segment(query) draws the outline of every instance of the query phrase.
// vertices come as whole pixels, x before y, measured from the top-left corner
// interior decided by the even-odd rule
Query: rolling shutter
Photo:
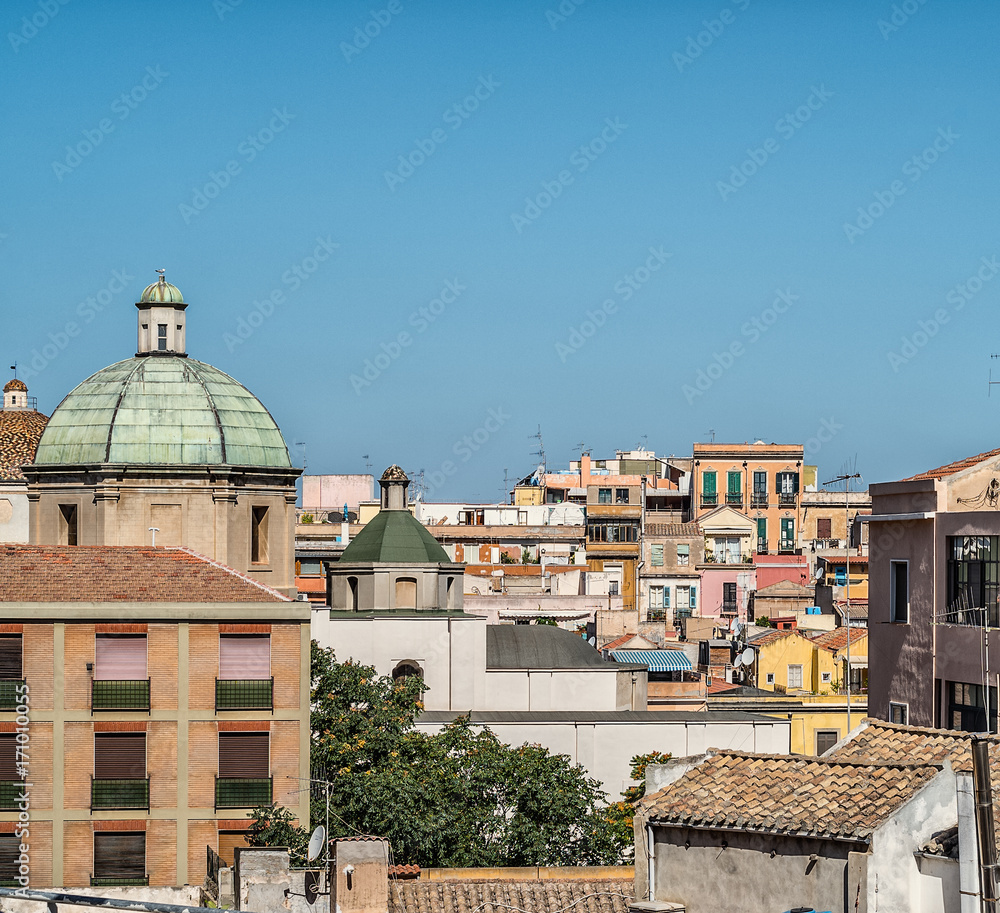
[[[13,781],[22,779],[17,770],[16,757],[16,737],[14,733],[6,734],[0,734],[0,781]]]
[[[23,675],[22,662],[22,634],[0,636],[0,680],[21,679]]]
[[[831,534],[832,522],[830,518],[819,518],[817,521],[817,538],[823,539],[827,539],[831,538]]]
[[[95,665],[94,680],[129,681],[147,680],[147,635],[98,634],[95,639]]]
[[[94,877],[99,878],[141,879],[145,877],[145,833],[100,832],[94,834]]]
[[[220,635],[220,655],[219,678],[225,680],[261,680],[270,678],[270,636],[266,634],[250,634],[248,635]]]
[[[269,732],[238,733],[234,732],[219,732],[219,778],[269,778]]]
[[[11,881],[19,876],[18,870],[19,838],[13,833],[2,833],[0,837],[0,880],[7,882]]]
[[[97,733],[95,737],[95,779],[146,779],[146,733]]]

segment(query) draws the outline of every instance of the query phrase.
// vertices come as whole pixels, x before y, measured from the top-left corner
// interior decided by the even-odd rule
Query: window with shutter
[[[219,776],[216,782],[216,808],[249,808],[272,803],[272,783],[269,772],[269,732],[219,732]]]
[[[216,681],[216,710],[273,710],[273,680],[270,673],[270,634],[220,634],[220,647],[219,677]]]
[[[839,730],[816,730],[816,755],[820,756],[833,747],[839,740]]]
[[[651,565],[654,567],[662,567],[664,563],[664,546],[661,544],[653,544],[651,547]]]
[[[98,634],[95,638],[95,660],[92,684],[92,710],[150,710],[150,691],[147,667],[147,639],[145,634]]]
[[[832,530],[832,522],[831,518],[817,518],[817,528],[816,537],[820,539],[830,539]]]
[[[220,669],[219,678],[230,680],[257,680],[270,678],[270,634],[220,634]]]
[[[706,494],[710,494],[714,495],[716,492],[716,474],[713,470],[708,472],[704,472],[702,477],[703,483],[702,491]]]
[[[98,634],[95,638],[95,655],[94,680],[135,681],[147,679],[147,635]]]
[[[265,778],[269,776],[269,732],[219,732],[219,776],[225,778]]]
[[[91,809],[149,808],[149,782],[146,776],[146,733],[96,733],[94,747],[94,777],[92,781]]]
[[[22,653],[22,636],[18,634],[0,636],[0,710],[14,710],[19,702],[19,686],[23,680]]]
[[[16,810],[22,794],[23,778],[18,768],[16,735],[12,733],[0,734],[0,810],[11,811]]]
[[[0,635],[0,680],[21,680],[23,676],[22,661],[22,635],[18,634]]]
[[[146,873],[145,849],[146,837],[144,831],[138,833],[103,831],[94,834],[94,872],[91,881],[92,886],[142,885],[149,883]]]
[[[2,833],[0,837],[0,887],[17,887],[21,884],[17,880],[19,873],[19,838],[13,833]]]
[[[697,592],[696,587],[692,586],[689,591],[689,606],[692,610],[697,607]]]
[[[690,552],[690,546],[686,544],[679,544],[677,547],[677,562],[679,566],[685,566],[689,564]]]

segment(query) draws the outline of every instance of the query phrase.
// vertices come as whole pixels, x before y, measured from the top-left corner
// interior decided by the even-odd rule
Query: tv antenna
[[[991,393],[991,389],[993,385],[1000,384],[1000,381],[992,381],[992,366],[990,369],[988,391],[988,397]],[[1000,358],[1000,355],[996,354],[991,354],[991,359],[995,359]]]
[[[576,446],[582,455],[590,455],[591,449],[586,447],[585,442],[581,441]]]
[[[716,435],[715,429],[709,429],[705,434],[711,437],[711,443],[715,443],[715,433]]]
[[[16,360],[14,364],[10,366],[10,371],[11,369],[14,373],[14,377],[16,380],[17,376],[17,363]]]
[[[529,436],[529,439],[537,439],[539,444],[539,450],[531,453],[531,455],[539,457],[542,468],[543,476],[547,471],[547,466],[542,433],[539,424],[537,432],[534,434]]]
[[[372,464],[369,454],[365,454],[361,456],[365,461],[366,473],[371,475],[371,470]]]
[[[510,494],[509,485],[508,467],[504,467],[504,477],[502,491],[502,495],[503,503],[507,505]]]
[[[303,474],[307,468],[306,442],[295,442],[295,446],[302,448],[303,454]]]

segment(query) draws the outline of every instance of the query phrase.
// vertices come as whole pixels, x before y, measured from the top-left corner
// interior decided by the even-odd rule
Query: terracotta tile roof
[[[39,441],[49,418],[36,410],[7,410],[0,410],[0,480],[5,481],[20,480],[24,479],[21,466],[33,462]]]
[[[959,859],[959,849],[958,826],[956,825],[934,833],[929,841],[920,847],[920,852],[930,855],[940,856],[953,859]]]
[[[696,538],[703,535],[703,531],[699,523],[695,522],[681,523],[661,524],[655,523],[647,523],[646,532],[648,536],[658,537],[692,537]]]
[[[783,629],[781,630],[769,630],[765,633],[755,636],[750,634],[749,641],[749,645],[753,647],[759,647],[766,646],[791,635],[798,632],[794,629]]]
[[[1000,449],[995,449],[936,468],[902,480],[903,481],[911,481],[929,479],[940,479],[959,472],[987,459],[1000,456]]]
[[[114,546],[50,546],[0,545],[0,602],[176,602],[183,603],[246,602],[288,602],[287,597],[247,576],[185,548]]]
[[[15,391],[27,393],[28,389],[27,385],[22,380],[15,378],[7,382],[3,388],[3,392],[6,393]]]
[[[706,689],[706,694],[715,694],[722,693],[734,690],[741,686],[728,682],[723,679],[715,678],[711,682]]]
[[[836,759],[844,762],[893,763],[904,761],[911,763],[936,764],[949,760],[956,771],[972,772],[971,746],[973,733],[959,731],[905,726],[867,718],[854,735],[824,756],[826,760]],[[991,769],[994,783],[1000,785],[1000,736],[992,736],[990,740]]]
[[[614,650],[618,648],[632,640],[637,638],[650,645],[650,648],[657,648],[653,642],[642,636],[637,634],[624,634],[601,647],[600,649],[606,651]]]
[[[821,758],[712,751],[706,759],[669,785],[640,803],[650,819],[682,826],[686,825],[868,840],[875,829],[941,771],[941,765],[849,763]]]
[[[817,646],[832,652],[836,652],[847,647],[848,631],[851,631],[851,645],[868,636],[867,628],[851,628],[841,627],[836,629],[813,636],[812,640]]]
[[[515,910],[537,913],[560,913],[571,907],[575,913],[627,913],[634,896],[634,882],[584,879],[517,881],[465,880],[450,881],[426,880],[421,879],[391,883],[389,913],[467,913],[484,908],[491,913],[505,913]]]

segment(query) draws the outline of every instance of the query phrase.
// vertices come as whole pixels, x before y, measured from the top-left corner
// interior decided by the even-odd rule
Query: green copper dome
[[[192,465],[219,464],[287,469],[291,467],[288,451],[280,430],[264,406],[235,379],[209,365],[184,356],[135,357],[112,365],[91,376],[72,390],[55,410],[38,445],[34,464],[73,464]]]
[[[433,535],[407,510],[381,510],[348,545],[341,556],[339,564],[392,563],[451,564],[451,559]]]
[[[140,298],[140,303],[184,303],[183,295],[177,287],[171,284],[166,282],[162,275],[158,281],[146,287],[143,292]]]

